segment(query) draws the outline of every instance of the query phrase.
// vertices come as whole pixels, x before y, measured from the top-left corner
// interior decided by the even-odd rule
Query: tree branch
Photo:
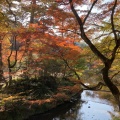
[[[10,59],[12,55],[13,51],[12,49],[13,47],[13,43],[12,46],[10,54],[8,57],[8,64],[9,68],[12,68],[16,65],[17,61],[17,49],[15,52],[15,60],[13,64],[11,65]],[[16,36],[15,34],[13,38],[15,41],[15,48],[16,46]]]
[[[75,9],[73,5],[73,4],[72,0],[69,0],[71,9],[77,20],[80,27],[81,34],[81,38],[88,44],[90,48],[96,56],[97,56],[101,59],[103,63],[105,63],[110,59],[107,58],[101,53],[100,52],[92,43],[86,35],[84,30],[83,23],[81,19]]]
[[[84,19],[83,24],[84,25],[91,12],[94,6],[97,2],[99,0],[95,0],[92,5],[89,11],[88,12],[88,13]]]
[[[7,0],[6,1],[9,7],[9,12],[14,16],[15,20],[15,22],[14,20],[16,26],[17,22],[17,17],[16,16],[11,9],[11,3]]]
[[[111,80],[117,75],[120,73],[120,71],[118,71],[118,72],[113,75],[112,74]]]
[[[115,0],[114,7],[113,5],[111,16],[111,23],[112,29],[114,36],[116,44],[117,44],[117,35],[115,30],[114,19],[114,15],[115,9],[117,5],[117,0]]]
[[[104,84],[101,82],[100,82],[95,86],[91,87],[86,85],[80,81],[80,84],[88,90],[99,90],[103,87],[101,86],[105,86],[105,84]],[[79,81],[80,79],[80,77],[74,69],[70,67],[67,61],[68,60],[66,60],[61,56],[63,61],[64,61],[68,68],[73,72],[74,72],[74,73],[78,79]]]

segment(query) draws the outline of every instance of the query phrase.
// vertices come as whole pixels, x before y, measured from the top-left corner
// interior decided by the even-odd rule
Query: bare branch
[[[6,0],[7,4],[8,4],[10,13],[14,16],[15,20],[14,23],[15,21],[15,26],[17,22],[17,17],[16,16],[11,9],[11,2],[10,4],[9,0]]]
[[[115,9],[117,5],[117,0],[115,0],[114,7],[113,5],[111,16],[111,23],[112,29],[114,36],[116,44],[117,44],[117,35],[115,31],[114,18]]]
[[[98,39],[102,37],[109,36],[112,32],[108,33],[103,34],[105,33],[103,33],[95,38],[94,37],[94,41],[96,39]]]
[[[120,73],[120,71],[118,71],[118,72],[113,75],[112,74],[111,80],[117,75]]]
[[[84,87],[85,87],[86,90],[93,90],[94,91],[99,90],[104,86],[106,86],[104,83],[100,82],[95,86],[91,87],[92,86],[88,86],[83,83],[80,81],[78,82]],[[71,68],[71,67],[68,62],[68,61],[63,58],[63,55],[62,57],[61,55],[62,59],[67,66],[76,76],[78,80],[80,80],[80,76],[78,74],[75,69]]]
[[[8,66],[9,68],[13,68],[15,66],[17,62],[17,50],[16,48],[15,55],[15,60],[13,64],[11,65],[10,59],[12,55],[13,51],[12,49],[13,47],[13,43],[12,46],[10,54],[8,57]],[[16,35],[13,36],[13,37],[15,41],[15,48],[16,46]]]
[[[99,0],[95,0],[92,5],[85,18],[84,17],[83,25],[84,25],[91,12],[94,6],[97,2]]]

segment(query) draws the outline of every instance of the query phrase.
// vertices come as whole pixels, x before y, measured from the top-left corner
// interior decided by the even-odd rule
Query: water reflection
[[[96,96],[93,97],[93,95],[91,96],[86,96],[86,94],[88,91],[85,92],[85,90],[82,94],[82,99],[85,100],[86,100],[86,102],[82,104],[82,106],[80,110],[79,111],[80,114],[81,112],[85,114],[82,115],[82,118],[78,118],[78,120],[111,120],[111,116],[109,112],[114,112],[114,111],[113,107],[107,104],[107,101],[100,99]],[[94,94],[93,92],[89,92],[90,94]]]
[[[56,108],[48,112],[47,112],[44,114],[35,115],[28,118],[27,120],[76,120],[76,118],[78,114],[81,104],[81,102],[80,101],[76,101],[76,103],[67,103]]]
[[[51,111],[44,114],[37,115],[29,118],[29,120],[112,120],[111,115],[112,114],[118,115],[117,114],[117,112],[115,112],[114,107],[107,101],[98,97],[98,94],[93,93],[95,92],[89,91],[83,91],[82,95],[81,96],[81,100],[77,101],[75,105],[75,103],[71,104],[72,103],[67,103],[67,104]]]

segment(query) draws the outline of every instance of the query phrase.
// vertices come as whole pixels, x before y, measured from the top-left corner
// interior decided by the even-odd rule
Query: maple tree
[[[73,13],[77,21],[79,26],[80,34],[81,38],[86,42],[94,54],[100,59],[104,66],[101,71],[102,75],[103,75],[103,79],[105,83],[112,93],[116,100],[116,101],[120,109],[120,94],[119,90],[116,85],[112,82],[110,77],[109,76],[109,72],[113,63],[115,59],[120,46],[120,38],[119,36],[120,32],[116,26],[115,23],[115,14],[119,13],[119,7],[120,3],[118,0],[106,2],[104,1],[93,0],[89,1],[80,0],[82,1],[74,0],[64,0],[66,1],[61,0],[59,1],[55,1],[58,2],[58,5],[65,5],[66,9],[70,8]],[[95,46],[94,41],[95,37],[96,38],[97,35],[98,40],[102,41],[103,36],[111,36],[114,41],[114,45],[112,49],[111,50],[111,54],[108,56],[105,55]],[[103,21],[109,21],[110,27],[110,31],[101,33],[103,32],[98,28],[100,28]],[[90,9],[82,10],[79,8],[82,6],[85,5]],[[96,11],[97,9],[97,13]],[[104,27],[103,25],[102,27]]]
[[[21,70],[27,76],[33,76],[32,74],[38,71],[37,73],[41,73],[39,72],[45,70],[45,66],[44,61],[49,60],[55,60],[60,59],[62,65],[65,60],[69,60],[69,61],[71,65],[74,63],[70,62],[71,61],[73,61],[79,57],[80,49],[80,48],[74,45],[75,41],[76,41],[75,36],[76,38],[75,34],[69,38],[67,38],[70,34],[70,32],[66,30],[66,32],[63,36],[63,31],[61,27],[61,20],[57,20],[55,14],[52,14],[52,8],[53,6],[55,10],[56,9],[55,4],[57,4],[53,1],[49,2],[50,1],[42,1],[42,5],[38,5],[41,4],[35,0],[27,1],[20,1],[22,2],[12,0],[10,1],[7,0],[0,4],[3,9],[4,10],[1,12],[7,16],[7,30],[5,39],[3,44],[4,48],[2,51],[4,54],[3,58],[4,63],[3,65],[7,68],[8,66],[8,71],[9,77],[8,84],[10,85],[12,80],[12,76],[16,75],[15,74],[15,69],[17,73],[17,71]],[[62,20],[62,23],[65,22],[66,27],[71,25],[66,24],[69,21],[65,21],[66,17]],[[70,17],[69,22],[72,16],[73,19],[73,14],[70,14]],[[21,12],[17,9],[15,8],[21,8]],[[31,18],[27,22],[27,17]],[[58,10],[57,9],[59,15],[60,13],[59,8]],[[26,19],[24,24],[23,20]],[[64,67],[60,68],[64,70]],[[3,8],[3,5],[6,6]],[[48,4],[49,6],[45,5]],[[56,32],[58,31],[59,33]]]

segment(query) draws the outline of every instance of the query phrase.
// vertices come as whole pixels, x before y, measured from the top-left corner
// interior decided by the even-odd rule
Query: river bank
[[[116,108],[116,107],[111,104],[111,102],[105,99],[100,97],[98,93],[99,92],[94,91],[84,90],[80,96],[82,96],[74,103],[69,103],[59,106],[59,107],[49,111],[45,113],[39,114],[32,116],[31,116],[26,120],[120,120],[120,114]],[[104,94],[106,94],[105,92]],[[107,94],[109,94],[108,92]]]
[[[80,95],[80,94],[82,91],[82,90],[79,84],[75,83],[72,85],[66,85],[58,86],[57,90],[46,98],[40,99],[28,99],[29,96],[16,96],[18,95],[1,96],[2,100],[1,98],[0,113],[0,120],[20,120],[27,119],[29,116],[37,114],[45,113],[45,112],[55,108],[58,106],[76,101]]]
[[[111,98],[110,96],[110,92],[104,93],[106,92],[84,90],[84,92],[79,83],[81,81],[73,81],[71,85],[71,81],[67,82],[67,84],[62,82],[62,84],[57,87],[56,91],[52,92],[52,94],[47,95],[47,98],[39,99],[33,99],[29,97],[31,96],[18,96],[17,94],[13,95],[7,95],[1,94],[0,99],[1,99],[0,106],[0,120],[55,120],[59,120],[63,119],[68,120],[119,120],[119,113],[116,109],[116,105],[115,107],[111,102],[111,99],[106,99],[107,96],[107,98]],[[104,94],[99,94],[102,92]]]

